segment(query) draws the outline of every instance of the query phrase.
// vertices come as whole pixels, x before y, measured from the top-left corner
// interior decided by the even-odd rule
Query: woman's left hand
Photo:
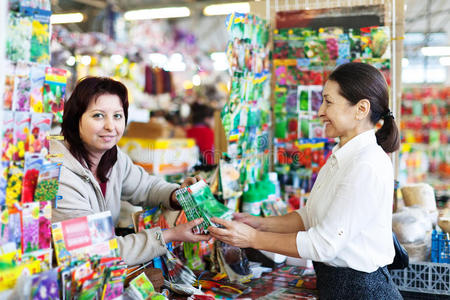
[[[240,222],[234,221],[230,221],[218,218],[211,218],[211,221],[217,224],[224,226],[226,228],[219,228],[211,226],[207,228],[209,232],[211,236],[221,241],[231,245],[243,248],[253,247],[257,232],[258,231],[246,224]]]

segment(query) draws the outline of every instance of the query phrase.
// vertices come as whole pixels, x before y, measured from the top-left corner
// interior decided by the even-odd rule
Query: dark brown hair
[[[208,105],[202,104],[196,102],[191,105],[192,122],[195,126],[195,124],[200,124],[204,123],[206,118],[210,118],[214,116],[214,109]]]
[[[383,125],[376,133],[377,143],[382,147],[384,151],[388,153],[396,151],[399,147],[400,142],[399,137],[399,132],[393,117],[389,109],[389,93],[387,84],[385,79],[379,70],[369,64],[352,62],[341,65],[330,74],[329,79],[338,83],[340,88],[340,94],[349,101],[352,105],[356,105],[361,99],[368,99],[370,102],[370,120],[374,126],[383,117]]]
[[[128,95],[127,88],[121,82],[105,77],[85,77],[78,81],[70,97],[65,104],[62,125],[62,134],[69,145],[69,149],[72,155],[81,163],[86,163],[87,167],[91,168],[92,164],[88,156],[88,152],[80,138],[79,125],[82,116],[91,102],[96,101],[99,96],[107,94],[116,95],[120,98],[123,107],[126,125],[128,117]],[[108,173],[117,160],[117,146],[115,146],[105,152],[101,159],[97,168],[97,176],[101,182],[106,182]]]

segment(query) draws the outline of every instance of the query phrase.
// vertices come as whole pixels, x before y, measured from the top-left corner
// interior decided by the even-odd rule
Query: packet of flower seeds
[[[18,12],[10,12],[8,18],[7,38],[6,43],[6,58],[14,62],[21,61],[30,61],[30,50],[32,30],[32,26],[31,17]]]
[[[0,161],[0,206],[6,205],[5,204],[6,190],[8,177],[9,169],[9,165],[10,163],[6,161]]]
[[[7,244],[12,243],[15,245],[15,249],[21,249],[21,238],[22,234],[21,227],[22,229],[21,221],[21,217],[20,212],[14,209],[11,209],[6,206],[2,206],[0,209],[0,224],[1,228],[0,233],[0,246],[4,246]]]
[[[311,112],[311,110],[310,91],[308,86],[300,85],[299,85],[297,89],[298,107],[298,112],[307,113]]]
[[[15,147],[14,146],[14,113],[11,111],[1,111],[3,118],[3,125],[1,129],[1,135],[2,147],[1,151],[2,157],[1,161],[11,161]]]
[[[24,203],[33,202],[34,198],[34,195],[36,187],[39,174],[39,170],[41,169],[43,162],[43,157],[39,155],[29,153],[25,153],[25,162],[24,173],[21,202]]]
[[[62,118],[64,106],[64,99],[67,80],[66,75],[67,71],[62,69],[47,67],[45,77],[43,95],[43,108],[44,112],[49,113],[53,113],[55,122],[60,123],[62,122]]]
[[[33,18],[32,25],[31,48],[31,52],[30,56],[31,61],[43,64],[50,64],[50,21],[51,11],[38,10],[34,13]]]
[[[26,112],[14,112],[14,134],[13,145],[15,146],[15,150],[13,156],[13,160],[23,160],[26,151],[28,151],[28,144],[27,146],[28,135],[30,131],[30,125],[31,117],[30,113]]]
[[[380,58],[386,53],[387,47],[388,49],[390,39],[389,37],[390,33],[389,31],[389,27],[373,27],[375,28],[371,28],[371,38],[372,40],[371,47],[374,59],[375,58]]]
[[[30,92],[31,88],[30,73],[31,71],[29,63],[22,62],[18,62],[16,67],[15,74],[15,86],[14,90],[13,99],[12,110],[17,111],[28,112],[30,108]]]
[[[31,131],[28,137],[29,137],[28,145],[30,153],[39,153],[43,155],[47,155],[49,151],[49,142],[47,138],[51,128],[52,121],[52,117],[53,117],[51,113],[31,113]]]
[[[59,187],[59,180],[61,165],[61,163],[46,163],[42,165],[39,175],[35,192],[34,197],[34,201],[55,201],[56,197]]]
[[[43,89],[45,77],[45,71],[46,65],[34,65],[31,67],[30,78],[31,82],[30,93],[30,112],[41,113],[43,112]]]
[[[33,275],[32,279],[31,288],[31,299],[36,300],[55,300],[59,299],[58,273],[58,268],[54,268],[44,272]]]
[[[144,271],[142,273],[129,282],[129,286],[127,289],[127,295],[131,297],[133,299],[138,299],[145,300],[149,298],[155,291],[153,285],[146,275]]]
[[[17,161],[10,164],[8,177],[6,191],[5,202],[8,207],[11,208],[20,204],[22,187],[23,173],[23,162]]]
[[[30,203],[24,203],[22,206],[22,252],[25,253],[32,252],[38,250],[39,246],[39,202],[32,202]]]
[[[220,202],[216,200],[212,193],[210,188],[203,179],[194,184],[188,187],[189,192],[191,196],[195,202],[198,206],[200,208],[211,217],[214,217],[226,219],[231,219],[233,211],[228,208]]]
[[[15,73],[15,65],[14,63],[10,61],[6,61],[5,68],[5,81],[3,97],[3,109],[8,110],[12,110],[12,103],[14,91]]]
[[[39,249],[45,249],[50,248],[51,244],[51,215],[52,209],[51,202],[47,201],[41,201],[43,202],[39,202],[39,206],[40,210],[39,213]]]

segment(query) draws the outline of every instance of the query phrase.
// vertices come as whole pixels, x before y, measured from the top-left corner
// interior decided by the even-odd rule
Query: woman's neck
[[[89,158],[91,165],[90,170],[99,183],[100,183],[100,181],[97,176],[97,170],[101,159],[103,155],[104,154],[94,154],[90,153]]]

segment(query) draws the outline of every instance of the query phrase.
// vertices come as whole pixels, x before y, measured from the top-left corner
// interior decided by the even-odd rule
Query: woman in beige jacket
[[[126,201],[132,204],[149,207],[161,206],[171,209],[180,209],[174,191],[180,187],[150,175],[142,168],[132,163],[131,159],[116,146],[123,134],[128,116],[128,92],[123,84],[110,78],[96,77],[88,77],[79,81],[65,105],[62,127],[63,141],[52,141],[50,148],[51,153],[61,153],[63,164],[61,171],[59,193],[62,197],[52,213],[52,221],[56,222],[110,210],[115,225],[118,221],[121,201]],[[159,228],[149,229],[122,237],[117,237],[120,253],[125,262],[130,265],[142,263],[166,253],[165,242],[184,241],[195,242],[209,239],[208,235],[195,235],[191,229],[202,221],[198,219],[163,231]],[[182,187],[196,182],[197,178],[186,178]]]

